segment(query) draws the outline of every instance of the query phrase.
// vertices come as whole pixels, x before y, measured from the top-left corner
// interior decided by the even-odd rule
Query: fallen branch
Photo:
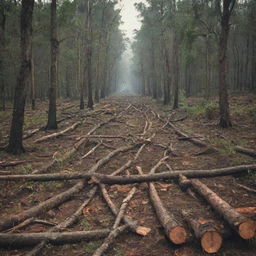
[[[31,162],[32,161],[23,160],[20,160],[16,161],[9,161],[11,162],[4,161],[0,161],[0,167],[7,167],[16,166],[27,162]]]
[[[256,190],[248,187],[244,185],[240,184],[237,184],[238,187],[242,188],[247,191],[252,193],[256,193]]]
[[[236,146],[234,149],[236,152],[248,155],[255,158],[256,156],[256,151],[255,151],[251,149],[244,148],[239,146]]]
[[[99,143],[84,155],[80,158],[83,159],[84,159],[96,151],[97,148],[103,144]]]
[[[201,246],[205,252],[210,253],[217,253],[221,247],[223,239],[222,238],[221,233],[217,230],[215,226],[216,226],[214,222],[210,221],[203,221],[203,222],[198,219],[196,219],[193,217],[187,212],[183,210],[182,211],[182,215],[184,218],[189,224],[193,230],[196,237],[200,242]]]
[[[101,256],[108,248],[113,241],[115,237],[117,237],[120,233],[121,232],[117,232],[117,229],[124,215],[124,214],[129,202],[134,195],[136,191],[136,189],[134,186],[129,192],[127,196],[123,201],[121,205],[120,209],[116,217],[112,230],[108,236],[104,241],[102,245],[94,252],[93,256]],[[124,228],[124,230],[130,226],[126,224]]]
[[[51,232],[29,233],[22,233],[16,234],[18,233],[12,234],[0,233],[0,246],[3,247],[15,247],[15,248],[19,247],[32,246],[46,240],[52,244],[57,244],[78,243],[82,241],[88,241],[92,240],[101,239],[105,237],[109,234],[110,230],[108,229],[102,229],[98,230],[88,231],[64,232]]]
[[[74,130],[75,129],[80,125],[83,123],[80,121],[75,123],[71,126],[70,126],[67,128],[59,132],[54,133],[46,136],[44,136],[34,141],[34,143],[38,143],[42,142],[55,138],[59,137],[70,131]]]
[[[127,184],[147,182],[156,181],[167,179],[175,179],[179,178],[179,175],[183,175],[189,178],[196,178],[211,177],[224,176],[236,174],[245,172],[245,174],[249,171],[256,171],[256,165],[241,165],[232,167],[216,169],[206,170],[176,170],[173,172],[164,172],[152,174],[137,175],[123,176],[116,176],[100,174],[94,174],[87,172],[63,173],[41,174],[17,175],[0,175],[0,181],[42,181],[59,181],[63,180],[86,179],[93,179],[98,182],[104,184]],[[109,159],[100,160],[105,164]]]
[[[97,188],[95,185],[94,187],[90,188],[92,189],[88,192],[86,200],[82,203],[82,204],[76,211],[76,212],[64,221],[52,228],[47,232],[54,232],[62,230],[70,227],[74,225],[78,220],[78,219],[81,215],[85,206],[87,206],[94,196],[96,194]],[[47,240],[43,240],[45,241],[42,241],[34,248],[28,253],[27,252],[26,256],[35,256],[41,254],[41,253],[43,249],[46,245],[48,241]]]
[[[204,184],[200,181],[196,179],[192,179],[191,182],[192,187],[202,196],[203,196],[208,203],[223,217],[236,232],[244,239],[250,239],[254,237],[256,230],[256,222],[250,219],[245,217],[240,214],[225,201],[221,198]]]
[[[0,231],[2,231],[6,229],[8,229],[20,223],[29,218],[34,217],[45,212],[46,212],[52,208],[57,206],[61,204],[69,199],[75,194],[82,190],[84,186],[84,182],[81,181],[69,189],[45,201],[36,206],[35,206],[16,215],[14,215],[6,219],[1,219],[0,222]]]

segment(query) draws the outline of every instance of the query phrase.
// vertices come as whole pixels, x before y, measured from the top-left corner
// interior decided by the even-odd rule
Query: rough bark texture
[[[20,33],[21,37],[20,45],[21,51],[21,62],[19,74],[17,83],[15,89],[13,111],[12,120],[10,132],[9,143],[7,148],[7,152],[14,154],[19,154],[24,152],[23,143],[23,132],[24,114],[27,90],[31,74],[31,55],[32,33],[32,19],[34,3],[34,0],[22,0],[21,15],[21,19],[20,23],[21,31]]]
[[[244,239],[250,239],[254,237],[256,230],[256,222],[245,217],[240,214],[225,201],[221,198],[204,184],[198,180],[196,179],[192,179],[191,184],[196,191],[202,196],[203,196],[208,203],[221,215],[238,234]]]
[[[189,224],[193,230],[196,237],[200,242],[201,246],[205,252],[210,253],[214,253],[218,252],[221,247],[223,239],[222,238],[221,233],[218,232],[214,225],[214,222],[208,221],[201,222],[197,219],[193,218],[188,212],[182,210],[182,214],[184,218]]]
[[[158,181],[164,179],[178,179],[181,174],[189,178],[210,177],[223,176],[241,173],[245,173],[249,171],[256,171],[256,165],[242,165],[233,167],[217,169],[207,170],[181,170],[173,172],[164,172],[153,174],[136,175],[124,176],[117,176],[98,174],[79,172],[70,174],[64,173],[43,174],[39,175],[34,174],[28,175],[0,175],[0,180],[5,181],[9,180],[44,181],[62,180],[83,179],[88,179],[92,178],[100,183],[107,184],[127,184],[147,182],[154,181]],[[109,156],[108,156],[101,160],[104,164]],[[111,152],[110,154],[112,155],[115,153]],[[119,152],[125,152],[121,151],[119,148]]]
[[[50,243],[55,244],[78,243],[82,241],[87,241],[101,239],[105,237],[109,234],[110,230],[108,229],[99,229],[101,230],[87,231],[65,232],[48,232],[32,233],[12,234],[8,234],[0,233],[0,246],[5,247],[19,247],[32,246],[46,240]]]
[[[36,206],[35,206],[16,215],[14,215],[6,219],[2,219],[0,222],[0,231],[2,231],[6,229],[8,229],[22,222],[28,218],[33,217],[34,217],[45,212],[46,212],[52,208],[57,206],[71,198],[72,196],[82,190],[84,186],[84,182],[80,181],[78,183],[69,189],[45,201]]]
[[[239,146],[237,146],[233,149],[235,149],[235,151],[240,153],[248,155],[252,157],[256,158],[256,151],[255,151],[251,149],[244,148]]]
[[[227,49],[229,33],[230,29],[230,25],[229,23],[233,8],[236,1],[237,0],[223,0],[223,11],[221,11],[221,4],[219,0],[219,10],[221,17],[221,31],[219,39],[219,103],[220,117],[220,121],[219,123],[221,127],[226,128],[232,126],[230,119],[229,108],[228,94],[227,73]]]
[[[50,130],[51,129],[57,129],[56,104],[57,79],[57,62],[59,43],[57,37],[57,19],[56,15],[57,5],[57,0],[52,0],[51,5],[51,69],[50,73],[51,81],[49,92],[49,103],[48,118],[48,122],[46,128],[46,129]]]

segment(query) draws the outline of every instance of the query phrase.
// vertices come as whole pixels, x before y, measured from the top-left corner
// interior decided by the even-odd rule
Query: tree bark
[[[24,152],[23,143],[23,134],[24,114],[27,90],[29,86],[29,82],[31,74],[31,55],[32,33],[32,18],[33,14],[34,0],[22,0],[21,15],[20,25],[21,29],[21,39],[20,43],[21,53],[21,62],[19,75],[15,90],[13,110],[12,120],[10,132],[9,143],[6,150],[10,153],[15,154],[19,154]]]
[[[6,110],[5,101],[5,62],[4,64],[5,56],[5,36],[6,18],[5,2],[4,0],[1,4],[0,2],[0,99],[1,101],[0,110],[4,111]]]
[[[56,96],[57,88],[57,63],[58,53],[59,43],[57,37],[57,19],[56,15],[57,7],[57,0],[52,0],[51,5],[51,69],[50,73],[51,81],[49,92],[49,103],[48,118],[48,122],[46,128],[48,130],[53,129],[57,129],[56,104],[56,100],[57,94]]]
[[[129,184],[146,182],[157,181],[167,179],[178,179],[181,174],[189,178],[196,178],[211,177],[224,176],[242,173],[246,173],[249,171],[256,171],[256,165],[243,165],[239,166],[218,169],[204,170],[178,170],[174,172],[164,172],[153,174],[136,175],[124,176],[117,176],[115,177],[110,175],[96,174],[80,172],[69,174],[62,173],[44,174],[36,175],[38,174],[20,175],[0,175],[0,181],[54,181],[80,179],[89,179],[91,178],[100,183],[107,184]],[[113,155],[121,152],[119,148],[119,152],[114,153],[114,151],[107,156],[101,159],[101,163],[106,163],[109,158],[110,160],[110,154]]]
[[[192,187],[202,196],[203,196],[208,203],[216,210],[243,239],[250,239],[254,237],[256,230],[256,222],[243,216],[240,214],[225,201],[221,198],[204,184],[198,180],[196,179],[192,179],[191,182]]]
[[[49,243],[58,245],[59,244],[74,243],[78,243],[82,241],[87,241],[101,239],[105,237],[110,233],[110,229],[102,229],[98,230],[88,231],[64,232],[48,232],[32,233],[12,234],[8,234],[0,233],[0,246],[5,247],[21,247],[32,246],[44,241],[47,240]]]
[[[193,218],[189,213],[183,210],[182,214],[184,218],[189,224],[193,230],[196,237],[200,242],[201,246],[205,252],[210,253],[217,253],[221,247],[223,239],[222,238],[221,234],[215,227],[215,223],[211,221],[206,221],[203,223],[199,223],[201,222],[197,219]]]
[[[229,23],[233,8],[236,0],[223,0],[223,11],[220,10],[221,20],[221,31],[219,41],[219,101],[220,119],[220,123],[219,121],[220,126],[224,128],[231,127],[232,125],[230,118],[229,109],[228,93],[227,74],[227,47],[230,28],[230,24]]]

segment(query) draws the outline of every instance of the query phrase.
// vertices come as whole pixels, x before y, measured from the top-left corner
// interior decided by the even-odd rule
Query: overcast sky
[[[123,7],[121,12],[122,18],[122,20],[124,23],[121,27],[122,30],[126,31],[126,35],[131,39],[133,38],[133,33],[134,29],[139,29],[141,25],[141,24],[138,17],[138,13],[135,8],[134,5],[134,3],[139,2],[144,2],[140,0],[121,0],[119,5]]]

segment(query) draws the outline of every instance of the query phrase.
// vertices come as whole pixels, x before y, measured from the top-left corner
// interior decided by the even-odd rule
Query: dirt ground
[[[80,148],[76,155],[70,160],[54,168],[51,172],[67,172],[71,173],[75,171],[86,172],[99,160],[115,149],[131,143],[138,138],[150,138],[154,133],[153,142],[145,147],[136,161],[128,170],[130,174],[137,174],[136,166],[140,166],[146,174],[163,156],[166,150],[156,145],[171,145],[177,156],[170,155],[166,161],[173,170],[187,170],[210,169],[255,163],[255,159],[235,152],[233,148],[238,145],[256,150],[256,114],[252,115],[248,108],[254,106],[256,95],[234,95],[231,99],[231,106],[233,127],[229,129],[220,129],[217,124],[217,116],[213,113],[210,118],[202,114],[196,116],[188,110],[189,106],[195,106],[201,100],[192,98],[188,100],[188,108],[174,111],[147,97],[121,95],[108,98],[96,105],[93,111],[85,110],[80,112],[78,102],[60,101],[58,107],[58,120],[68,118],[59,123],[59,130],[62,130],[78,121],[84,121],[84,123],[65,135],[42,143],[33,143],[36,139],[54,132],[42,130],[24,141],[24,145],[27,150],[26,154],[16,157],[0,152],[0,161],[26,160],[23,164],[13,167],[1,167],[0,172],[16,174],[28,174],[50,163],[54,157],[60,157],[77,142],[77,138],[86,134],[97,124],[120,114],[119,117],[96,130],[94,134],[119,136],[119,138],[90,138],[86,144]],[[127,209],[126,214],[139,222],[139,224],[151,228],[151,232],[146,237],[141,237],[131,232],[126,232],[120,235],[104,255],[129,256],[163,256],[167,255],[182,256],[202,256],[207,254],[202,251],[193,234],[185,245],[175,246],[168,241],[158,220],[149,198],[147,184],[143,183],[138,186],[137,191]],[[70,188],[77,181],[53,182],[10,182],[1,182],[0,195],[0,211],[2,219],[28,209],[49,198]],[[198,195],[194,198],[181,190],[176,181],[163,181],[154,183],[166,208],[180,219],[180,210],[188,210],[197,218],[214,220],[222,225],[226,225],[219,215]],[[250,174],[245,176],[230,176],[200,179],[222,198],[235,208],[243,207],[256,206],[256,195],[238,186],[239,183],[251,188],[256,188],[256,174]],[[65,231],[91,230],[110,227],[114,224],[114,218],[99,190],[91,202],[84,210],[79,222],[73,227]],[[224,256],[256,256],[256,246],[255,239],[245,241],[235,235],[225,240],[220,251],[213,255]],[[59,223],[71,215],[83,203],[90,185],[85,190],[63,204],[37,217],[55,223]],[[58,246],[48,245],[42,255],[91,255],[101,244],[103,240]],[[208,154],[199,154],[203,149],[185,140],[180,140],[174,130],[159,120],[155,113],[159,113],[165,120],[175,120],[174,124],[192,137],[198,137],[202,140],[217,148],[219,152]],[[47,104],[40,104],[36,112],[26,110],[25,132],[37,128],[45,124]],[[120,154],[98,171],[108,175],[133,158],[138,150],[134,149]],[[112,200],[119,206],[129,190],[134,185],[113,186],[106,186]],[[0,142],[2,146],[7,142],[8,131],[10,123],[10,111],[0,116],[1,129],[0,134]],[[0,250],[0,256],[19,255],[25,255],[31,248],[20,249],[9,248]],[[28,226],[17,232],[38,232],[47,231],[49,227],[39,224]],[[82,157],[99,143],[102,143],[94,152],[84,159]],[[168,171],[167,166],[163,165],[157,171]],[[152,123],[145,132],[144,128],[146,123]],[[183,121],[178,121],[181,117],[186,117]]]

